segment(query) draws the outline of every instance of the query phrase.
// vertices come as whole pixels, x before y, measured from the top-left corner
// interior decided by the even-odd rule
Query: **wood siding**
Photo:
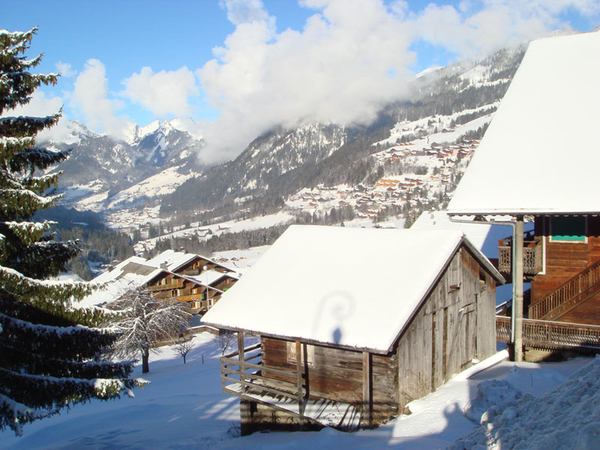
[[[543,237],[545,248],[545,268],[544,272],[534,277],[531,284],[531,303],[535,303],[552,292],[575,275],[600,258],[600,217],[587,217],[587,223],[586,242],[559,242],[551,240],[550,231],[550,219],[547,215],[535,218],[535,235]],[[600,295],[597,295],[563,316],[557,320],[574,323],[600,324]]]
[[[363,352],[323,346],[313,346],[312,362],[308,366],[308,378],[309,396],[326,398],[336,401],[361,405],[363,400]],[[388,356],[372,355],[372,395],[374,422],[379,423],[397,415],[398,396],[397,389],[397,355],[393,353]],[[265,376],[275,379],[282,379],[289,382],[294,382],[296,370],[296,361],[290,360],[288,353],[288,340],[262,337],[262,355],[263,365],[289,371],[291,376],[285,377],[265,373]]]
[[[453,259],[448,269],[439,281],[425,303],[401,337],[398,347],[399,377],[399,408],[403,409],[405,405],[414,399],[422,397],[441,386],[453,375],[472,365],[474,360],[480,360],[492,355],[496,351],[495,332],[495,281],[479,264],[464,247]]]

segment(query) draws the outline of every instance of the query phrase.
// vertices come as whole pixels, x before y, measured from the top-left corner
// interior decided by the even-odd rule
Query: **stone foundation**
[[[278,410],[263,404],[246,400],[240,400],[241,434],[243,436],[259,431],[317,431],[325,427],[312,419],[305,418],[301,418],[297,415]]]

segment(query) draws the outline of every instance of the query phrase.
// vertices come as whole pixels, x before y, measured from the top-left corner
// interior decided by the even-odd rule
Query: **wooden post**
[[[241,392],[245,392],[246,390],[244,372],[245,374],[245,367],[244,362],[245,364],[244,341],[244,335],[243,331],[238,331],[237,335],[238,347],[239,370],[240,372],[240,382]]]
[[[366,420],[367,427],[372,427],[372,405],[372,362],[371,355],[368,351],[364,351],[363,354],[363,413]]]
[[[296,357],[297,379],[297,395],[299,407],[299,414],[302,419],[304,416],[304,398],[302,386],[303,386],[302,375],[302,345],[299,341],[295,341],[296,351]]]
[[[522,335],[523,329],[523,275],[523,257],[524,235],[524,216],[517,216],[516,220],[515,235],[513,240],[514,250],[513,271],[513,281],[515,290],[515,294],[513,302],[514,334],[514,361],[519,362],[523,361],[523,339]]]

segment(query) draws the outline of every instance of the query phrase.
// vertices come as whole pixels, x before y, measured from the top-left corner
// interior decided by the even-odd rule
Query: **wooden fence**
[[[596,350],[600,351],[600,326],[595,325],[575,324],[568,323],[527,319],[523,319],[523,343],[524,345],[542,349],[565,349]],[[510,343],[510,326],[511,318],[502,316],[496,316],[496,329],[497,341],[506,343]]]

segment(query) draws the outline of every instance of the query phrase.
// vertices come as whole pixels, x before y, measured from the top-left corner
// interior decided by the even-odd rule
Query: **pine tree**
[[[91,327],[102,319],[98,314],[71,308],[71,301],[89,292],[84,284],[70,284],[47,280],[59,273],[77,252],[76,243],[58,241],[52,233],[52,222],[32,222],[33,215],[56,204],[60,197],[47,193],[57,183],[59,174],[44,175],[43,171],[68,157],[68,152],[55,152],[35,147],[35,137],[40,131],[57,123],[60,113],[45,117],[7,117],[3,113],[30,102],[32,93],[41,85],[56,84],[57,75],[29,73],[41,62],[41,55],[29,60],[24,55],[37,28],[26,32],[0,32],[0,429],[10,428],[20,436],[24,424],[56,413],[74,403],[96,398],[105,399],[116,397],[123,390],[127,391],[139,382],[129,378],[131,363],[113,363],[102,359],[103,351],[115,342],[116,336]]]

